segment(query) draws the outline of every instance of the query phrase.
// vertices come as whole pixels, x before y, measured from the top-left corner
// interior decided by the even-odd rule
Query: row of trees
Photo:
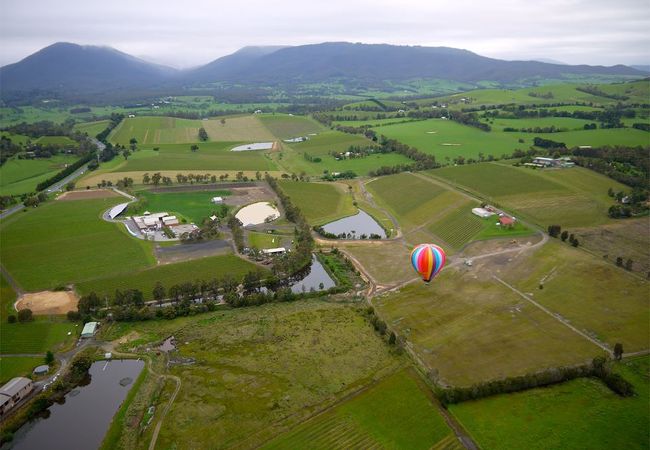
[[[560,225],[549,225],[547,229],[549,236],[556,238],[560,238],[564,242],[568,240],[570,244],[574,247],[578,247],[579,241],[574,234],[569,234],[569,232],[565,230],[563,232]]]
[[[634,395],[634,387],[617,373],[613,372],[607,359],[603,357],[597,357],[589,364],[577,366],[555,368],[536,373],[475,384],[469,387],[455,387],[440,389],[437,394],[444,405],[458,403],[465,401],[478,399],[499,394],[510,393],[560,383],[578,378],[591,377],[599,378],[613,391],[623,397]],[[429,374],[436,381],[436,373]]]

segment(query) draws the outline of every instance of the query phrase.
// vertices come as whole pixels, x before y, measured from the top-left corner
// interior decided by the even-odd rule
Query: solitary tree
[[[8,316],[8,323],[16,323],[17,319],[15,315],[12,314]]]
[[[620,361],[622,358],[624,352],[623,347],[624,346],[620,343],[616,343],[614,347],[614,356],[616,360]]]
[[[196,152],[199,148],[199,146],[195,144],[192,144],[190,148],[192,152]]]
[[[135,151],[137,147],[137,144],[138,142],[136,138],[132,137],[129,142],[130,143],[130,147],[132,151]]]
[[[156,301],[161,305],[162,301],[165,297],[165,289],[163,285],[158,281],[155,286],[153,290],[153,296]]]
[[[124,149],[122,153],[123,156],[125,160],[128,160],[128,158],[131,154],[131,153],[128,149]]]
[[[563,242],[566,241],[569,235],[569,234],[566,230],[561,233],[561,239]]]
[[[396,337],[395,333],[391,331],[389,338],[389,341],[388,341],[390,345],[395,345],[396,341]]]
[[[220,121],[220,122],[223,126],[224,124],[225,126],[226,120],[225,118],[221,118]]]
[[[571,241],[571,245],[574,247],[578,247],[579,245],[579,240],[576,238],[575,238]]]
[[[616,264],[618,267],[622,267],[623,265],[623,258],[619,256],[616,260]]]
[[[46,353],[45,359],[45,363],[48,365],[51,365],[54,361],[54,356],[52,352],[48,350]]]
[[[206,131],[202,126],[199,130],[198,135],[200,140],[203,141],[207,141],[208,139],[208,135]]]

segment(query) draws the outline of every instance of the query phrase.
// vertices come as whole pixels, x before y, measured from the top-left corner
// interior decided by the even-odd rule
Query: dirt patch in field
[[[139,332],[134,331],[132,331],[127,334],[112,342],[117,345],[125,344],[130,341],[137,340],[140,336]]]
[[[16,303],[16,310],[30,309],[34,315],[65,314],[69,311],[77,310],[78,298],[74,293],[69,291],[41,291],[43,292],[30,293],[24,294]]]
[[[111,190],[101,189],[93,189],[95,190],[73,191],[65,192],[58,197],[57,200],[69,201],[78,200],[96,199],[117,197],[120,196]]]

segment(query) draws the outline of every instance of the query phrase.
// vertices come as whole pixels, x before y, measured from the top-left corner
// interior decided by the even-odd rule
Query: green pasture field
[[[37,185],[65,168],[65,164],[70,164],[76,161],[76,157],[68,155],[55,155],[50,158],[24,159],[13,158],[5,162],[0,168],[0,195],[14,195],[31,192],[35,191]]]
[[[258,249],[262,249],[275,248],[283,246],[283,242],[290,241],[290,237],[276,234],[248,232],[246,236],[248,243],[248,247],[253,247]]]
[[[461,450],[462,446],[428,397],[428,388],[418,379],[418,375],[411,370],[404,370],[388,377],[368,389],[328,411],[300,425],[296,428],[264,445],[263,449],[292,449],[305,448],[316,449],[349,448],[392,448],[425,449],[435,448],[444,442],[448,447]]]
[[[84,295],[94,291],[97,295],[112,297],[117,289],[123,290],[128,289],[137,289],[143,292],[145,300],[153,300],[152,292],[156,282],[160,281],[167,290],[172,285],[190,281],[220,279],[228,275],[240,280],[248,271],[264,270],[245,260],[230,254],[225,255],[211,256],[178,263],[160,265],[133,271],[129,273],[125,273],[90,279],[85,280],[76,284],[76,288],[80,294]]]
[[[309,141],[294,144],[282,143],[282,153],[273,155],[278,165],[290,172],[298,173],[303,172],[309,175],[321,175],[325,172],[344,172],[350,170],[360,175],[367,175],[370,171],[385,166],[391,166],[399,164],[411,164],[413,161],[402,155],[395,153],[371,155],[363,158],[345,159],[337,160],[330,155],[330,151],[343,152],[348,150],[351,145],[365,147],[373,145],[371,141],[360,135],[353,135],[331,130],[320,133],[316,136],[310,136]],[[319,162],[309,161],[304,157],[305,153],[313,158],[319,157],[323,160]]]
[[[280,187],[291,199],[294,204],[300,209],[310,223],[314,225],[321,225],[340,218],[356,214],[357,210],[352,203],[352,197],[349,193],[345,192],[346,188],[344,184],[334,183],[312,183],[288,181],[280,181]]]
[[[106,129],[110,122],[109,120],[99,120],[101,121],[86,122],[82,123],[78,123],[74,125],[73,130],[83,133],[87,133],[89,137],[94,137],[98,134]]]
[[[303,136],[313,133],[318,133],[324,130],[323,126],[310,117],[302,116],[297,116],[285,114],[264,114],[258,116],[262,124],[275,136],[280,139],[285,139]]]
[[[524,374],[552,367],[586,362],[603,353],[597,346],[569,329],[487,275],[477,278],[481,271],[477,264],[472,268],[445,268],[429,285],[420,280],[408,285],[397,292],[376,298],[373,302],[380,315],[395,332],[408,340],[419,357],[437,376],[441,383],[459,386],[467,386],[477,382]],[[499,261],[486,263],[491,271]],[[408,259],[395,262],[408,265]]]
[[[8,314],[15,314],[15,310],[13,306],[17,296],[13,289],[9,283],[2,274],[0,276],[0,323],[5,323],[7,318]]]
[[[434,155],[441,164],[460,156],[478,158],[480,153],[497,157],[503,154],[509,154],[519,147],[525,149],[532,145],[533,135],[524,133],[485,132],[473,127],[462,125],[450,120],[436,119],[430,119],[376,127],[374,129],[378,135],[383,135],[414,147],[425,153]],[[517,142],[519,138],[523,138],[526,142],[522,143]]]
[[[251,308],[238,308],[171,320],[113,324],[101,338],[110,340],[136,331],[139,343],[159,341],[173,334],[179,342],[179,357],[196,359],[195,364],[171,367],[170,373],[181,378],[181,389],[166,418],[157,441],[161,448],[168,448],[182,442],[186,448],[203,449],[219,447],[257,447],[352,393],[393,372],[404,363],[374,331],[368,321],[349,304],[339,304],[313,300],[271,304]],[[124,426],[122,434],[135,434],[138,424]],[[156,409],[164,408],[162,398]]]
[[[647,449],[650,441],[648,426],[650,419],[648,400],[650,393],[648,378],[650,361],[647,356],[628,360],[616,364],[615,371],[633,384],[637,393],[634,397],[622,398],[611,391],[597,379],[579,379],[553,386],[533,389],[517,393],[500,395],[450,406],[449,410],[463,425],[480,447],[484,449],[545,449],[554,448],[577,449],[581,448],[598,449]]]
[[[370,117],[366,119],[343,121],[334,121],[333,124],[335,125],[350,126],[359,127],[365,125],[369,125],[372,127],[377,127],[387,125],[403,123],[415,121],[418,119],[413,119],[406,117],[394,117],[382,119],[374,119]]]
[[[133,238],[123,229],[123,225],[105,222],[101,218],[102,213],[119,202],[114,198],[71,201],[50,201],[25,213],[18,213],[3,221],[0,227],[2,242],[0,257],[5,268],[22,288],[28,291],[42,290],[103,275],[112,275],[120,273],[131,273],[154,263],[150,244]]]
[[[650,138],[648,133],[641,130],[627,128],[567,131],[555,133],[538,133],[504,132],[494,129],[489,132],[482,131],[476,128],[459,124],[450,120],[431,119],[422,121],[417,121],[374,127],[376,132],[414,147],[423,152],[434,155],[440,163],[449,162],[459,156],[478,159],[480,154],[498,156],[511,154],[517,149],[527,150],[532,145],[535,137],[541,137],[564,143],[569,147],[585,145],[597,146],[612,145],[635,146],[650,146]],[[534,121],[543,121],[540,123],[558,124],[570,121],[579,121],[579,119],[561,118],[546,118],[544,119],[495,119],[496,127],[502,129],[502,125],[517,127],[537,126]]]
[[[0,359],[0,384],[3,384],[7,382],[12,378],[17,377],[23,377],[31,375],[34,368],[39,365],[44,364],[44,358],[40,357],[10,357],[2,356]]]
[[[650,302],[648,281],[636,278],[622,269],[560,241],[555,239],[526,258],[502,277],[523,292],[534,292],[534,299],[538,302],[567,319],[574,325],[613,347],[617,343],[622,343],[625,351],[630,352],[645,350],[649,347],[648,338],[650,334]],[[543,289],[539,289],[539,283],[543,283]]]
[[[144,148],[133,153],[126,161],[120,156],[115,158],[123,162],[110,170],[114,172],[143,171],[182,170],[259,170],[263,171],[270,170],[275,170],[275,165],[269,157],[262,151],[253,151],[231,152],[232,148],[240,144],[236,142],[205,142],[194,144],[164,144],[152,146],[148,145]],[[191,145],[198,145],[199,149],[195,152],[191,151]],[[154,146],[159,150],[153,150]]]
[[[137,139],[138,145],[155,144],[161,144],[188,143],[199,142],[198,131],[201,126],[201,121],[168,117],[142,116],[144,117],[126,118],[110,133],[109,140],[115,144],[120,144],[128,146],[131,138]]]
[[[508,209],[512,212],[523,216],[544,228],[552,224],[558,224],[568,227],[580,227],[596,225],[613,222],[607,215],[607,210],[614,202],[606,195],[609,187],[617,191],[626,189],[623,185],[600,174],[579,167],[557,170],[537,170],[503,164],[482,163],[469,165],[443,168],[425,172],[428,175],[444,179],[454,185],[458,185],[468,189],[490,202]]]
[[[48,145],[55,145],[63,147],[78,147],[78,143],[72,139],[67,136],[42,136],[34,141],[35,144]]]
[[[518,128],[516,129],[527,128],[541,127],[540,128],[555,126],[553,127],[570,130],[584,130],[584,125],[592,123],[594,121],[573,118],[561,117],[545,117],[542,118],[508,119],[497,118],[488,120],[484,118],[483,122],[490,124],[493,132],[503,131],[504,127]],[[548,136],[548,138],[553,140],[557,133],[538,133],[534,136]]]
[[[47,317],[37,317],[34,322],[24,323],[15,323],[13,324],[3,323],[0,329],[0,354],[42,353],[44,355],[47,350],[56,351],[64,345],[72,343],[76,339],[80,332],[78,324],[57,319],[51,319]],[[68,332],[72,333],[68,337]]]
[[[23,145],[28,141],[32,139],[28,136],[16,134],[4,131],[0,131],[0,136],[5,137],[11,139],[11,140],[14,144]]]
[[[190,222],[200,225],[204,219],[210,216],[218,205],[211,204],[211,199],[216,196],[227,196],[232,193],[227,190],[215,190],[211,191],[185,192],[162,192],[140,191],[136,194],[140,198],[146,199],[146,203],[140,202],[141,208],[134,210],[130,205],[129,210],[129,214],[135,214],[144,213],[144,211],[159,212],[165,211],[169,213],[177,214],[185,218]]]

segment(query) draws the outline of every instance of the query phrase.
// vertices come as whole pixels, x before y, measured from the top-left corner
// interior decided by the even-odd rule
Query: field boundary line
[[[608,353],[608,355],[613,356],[613,351],[608,346],[572,325],[562,318],[556,313],[545,307],[511,285],[495,275],[491,276],[503,285],[507,287],[520,296],[541,310],[555,319],[562,324]]]

